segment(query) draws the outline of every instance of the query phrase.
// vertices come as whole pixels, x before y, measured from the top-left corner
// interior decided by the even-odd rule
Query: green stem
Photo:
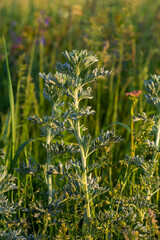
[[[134,143],[134,127],[133,123],[134,109],[134,103],[131,103],[131,157],[133,158],[135,154]]]
[[[155,142],[155,145],[156,149],[153,155],[152,159],[154,163],[155,164],[157,165],[156,169],[156,173],[158,173],[158,163],[156,163],[158,152],[157,154],[158,147],[159,149],[160,134],[160,115],[159,118],[157,125],[157,130],[158,128]],[[147,199],[150,200],[151,198],[151,188],[149,188],[147,192]],[[155,172],[152,172],[150,177],[152,177],[154,173]],[[159,196],[159,190],[157,193],[157,196]]]
[[[159,147],[160,135],[160,115],[159,117],[158,124],[157,125],[158,131],[157,132],[155,144],[157,149]],[[154,159],[155,162],[156,158],[156,156]]]
[[[159,118],[157,125],[157,129],[159,129],[157,131],[155,143],[156,150],[155,151],[152,158],[153,161],[156,165],[157,155],[158,155],[157,151],[159,147],[160,137],[160,115]],[[153,173],[152,174],[153,176]]]
[[[46,141],[47,149],[47,171],[51,161],[51,156],[49,152],[50,148],[51,138],[52,140],[51,135],[51,131],[50,127],[47,131],[47,137]],[[51,204],[53,199],[52,184],[52,175],[48,175],[47,177],[48,193],[48,204]],[[50,239],[52,239],[53,231],[53,227],[51,224],[50,229]],[[45,224],[44,232],[45,230],[46,232],[46,230],[48,223],[48,219]]]
[[[121,188],[120,197],[117,207],[116,212],[116,214],[118,214],[120,202],[121,200],[122,194],[126,186],[128,179],[128,165],[127,165],[124,178],[123,183]]]
[[[34,224],[32,212],[30,206],[29,208],[30,212],[31,220],[33,231],[33,232],[35,239],[37,238]],[[30,181],[30,183],[32,194],[33,197],[31,201],[34,202],[35,198],[34,200],[33,187],[33,176],[30,175],[29,177],[30,179],[29,183]]]
[[[113,92],[114,86],[113,86],[115,74],[116,71],[115,70],[116,59],[114,55],[113,57],[113,63],[111,71],[113,73],[110,75],[109,90],[109,98],[108,102],[110,103],[110,106],[114,106],[114,96]],[[111,120],[113,109],[113,107],[108,107],[105,119],[105,122],[107,126],[109,125]]]
[[[44,108],[44,100],[42,92],[43,94],[43,80],[40,76],[39,78],[39,87],[40,97],[39,95],[40,101],[40,111],[41,109],[43,114]],[[43,73],[43,62],[44,48],[42,43],[40,40],[40,60],[39,64],[40,72]]]
[[[118,107],[119,91],[121,79],[121,71],[122,67],[123,53],[123,43],[120,43],[120,50],[119,54],[120,54],[118,67],[119,71],[117,78],[116,86],[115,91],[114,107],[113,112],[113,122],[116,122],[117,120],[118,111]],[[116,124],[115,127],[116,129]]]
[[[48,171],[48,167],[50,163],[51,158],[50,157],[50,153],[48,152],[50,148],[51,136],[51,129],[48,129],[46,142],[47,148],[47,169]],[[49,205],[52,201],[52,175],[48,175],[47,177],[48,193],[48,203]]]
[[[134,140],[134,123],[133,119],[134,113],[134,108],[136,103],[136,99],[133,99],[133,100],[131,104],[131,156],[132,160],[135,155],[135,151]],[[132,179],[133,185],[135,182],[135,170],[133,173]],[[132,196],[132,184],[130,187],[130,196]]]
[[[87,166],[86,161],[86,157],[84,149],[82,142],[82,139],[80,129],[80,121],[78,120],[77,119],[75,129],[80,150],[82,165],[82,172],[83,170],[82,177],[82,182],[84,187],[85,197],[85,201],[86,201],[85,205],[85,209],[87,218],[88,219],[91,217],[90,210],[89,196],[88,191],[87,177],[86,164]],[[75,97],[74,99],[75,107],[78,111],[79,106],[78,97],[78,87],[75,91]]]

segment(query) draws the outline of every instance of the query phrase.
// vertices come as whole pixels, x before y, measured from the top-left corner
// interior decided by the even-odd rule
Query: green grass
[[[116,133],[126,139],[121,144],[112,147],[111,152],[112,160],[110,160],[109,165],[95,171],[95,176],[101,175],[102,181],[108,182],[112,190],[119,180],[120,182],[124,170],[118,161],[124,158],[125,153],[130,155],[130,103],[125,96],[125,92],[129,92],[133,90],[142,90],[141,94],[135,108],[135,113],[145,111],[150,116],[156,113],[156,109],[150,107],[144,100],[144,80],[148,79],[150,74],[154,74],[160,75],[159,61],[160,57],[160,33],[159,29],[160,21],[160,15],[159,13],[160,5],[159,1],[146,0],[140,1],[136,0],[132,2],[127,0],[115,1],[117,0],[99,0],[63,1],[57,0],[53,2],[52,0],[40,1],[25,1],[2,0],[0,4],[0,80],[0,148],[4,148],[6,153],[6,157],[2,164],[6,164],[10,172],[18,178],[18,193],[14,193],[12,197],[16,200],[20,198],[21,193],[20,186],[26,184],[22,177],[14,171],[26,158],[26,154],[34,161],[42,166],[45,162],[46,154],[41,145],[44,141],[43,137],[36,139],[39,135],[39,129],[34,127],[27,119],[32,114],[41,116],[49,114],[51,107],[43,97],[44,82],[39,76],[39,72],[55,72],[54,66],[58,60],[64,62],[64,57],[59,53],[66,50],[69,52],[75,49],[87,49],[95,52],[100,61],[98,66],[103,66],[112,72],[107,79],[101,78],[97,83],[93,83],[93,101],[86,100],[85,105],[91,105],[97,112],[96,118],[91,116],[83,120],[93,137],[97,137],[100,129],[115,129]],[[89,160],[96,163],[98,155],[103,156],[104,151],[99,152]],[[28,183],[31,180],[34,190],[38,190],[37,181],[27,178]],[[74,139],[64,132],[64,138],[68,143]],[[156,196],[152,200],[155,204],[159,205],[159,191]],[[125,178],[125,188],[124,192],[131,188]],[[56,177],[53,177],[53,188],[57,189]],[[44,188],[38,183],[40,188],[45,192],[46,184]],[[30,201],[27,199],[25,203],[27,207]],[[137,131],[139,124],[135,125],[135,131]],[[36,201],[43,198],[35,196]],[[58,236],[57,225],[54,230]],[[66,232],[63,225],[61,231]],[[160,175],[159,174],[158,166],[156,176]],[[57,165],[60,159],[55,159]],[[135,177],[135,181],[139,182],[139,179]],[[46,215],[44,219],[50,218]],[[64,110],[67,106],[68,105],[64,105]],[[35,227],[32,221],[32,226]]]
[[[9,98],[11,114],[11,151],[10,162],[6,165],[10,166],[13,159],[13,157],[15,153],[15,147],[16,131],[15,118],[14,101],[14,97],[13,93],[12,82],[10,72],[8,60],[7,50],[6,48],[6,44],[4,36],[3,35],[3,40],[5,53],[6,63],[8,78],[8,86]]]

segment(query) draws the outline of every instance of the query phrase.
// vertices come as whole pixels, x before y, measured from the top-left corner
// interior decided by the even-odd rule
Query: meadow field
[[[160,111],[160,2],[149,0],[63,0],[0,0],[0,162],[0,239],[11,240],[81,239],[100,240],[160,239],[159,228],[160,219],[159,215],[160,199],[159,193]]]

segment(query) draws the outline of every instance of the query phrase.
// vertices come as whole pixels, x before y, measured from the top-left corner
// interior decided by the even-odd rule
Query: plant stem
[[[157,125],[157,130],[158,128],[155,142],[155,145],[156,149],[153,155],[152,159],[154,163],[155,166],[155,164],[157,165],[156,168],[156,175],[158,178],[158,163],[156,163],[158,153],[157,155],[158,146],[159,148],[160,134],[160,115],[159,118]],[[150,200],[151,196],[151,189],[149,188],[147,192],[147,199]],[[159,199],[159,190],[157,193],[157,203]],[[152,172],[151,174],[151,178],[153,176],[154,172]]]
[[[39,92],[41,93],[39,97],[40,99],[40,111],[41,109],[43,114],[44,108],[44,100],[42,92],[43,94],[43,80],[40,76],[39,78]],[[43,62],[44,48],[42,43],[40,40],[40,60],[39,64],[40,72],[43,72]]]
[[[158,124],[157,125],[158,131],[157,132],[155,144],[157,149],[159,147],[160,135],[160,115],[159,117]],[[156,159],[155,157],[154,160]]]
[[[131,158],[133,159],[135,155],[135,151],[134,138],[134,123],[133,119],[134,113],[134,109],[137,101],[136,97],[135,100],[134,98],[131,104]],[[132,183],[135,184],[135,170],[133,173],[132,179]],[[130,196],[132,196],[132,184],[130,187]]]
[[[50,163],[50,153],[49,153],[51,138],[51,130],[49,127],[47,134],[46,144],[47,146],[47,169],[48,171],[48,167]],[[47,177],[48,193],[48,203],[49,205],[52,201],[52,175],[48,175]]]
[[[158,156],[157,151],[159,147],[160,135],[160,115],[159,118],[157,125],[157,130],[158,128],[156,136],[155,145],[156,149],[153,155],[152,159],[154,163],[155,164],[156,164],[157,156],[157,154]],[[153,173],[152,174],[153,176]]]
[[[47,147],[47,171],[48,169],[49,164],[50,166],[51,157],[49,152],[50,148],[51,136],[51,131],[50,127],[47,131],[47,137],[46,141]],[[51,204],[52,202],[53,196],[52,187],[53,189],[52,184],[52,175],[48,175],[47,177],[48,193],[48,204]],[[50,229],[50,240],[53,233],[53,227],[51,224]],[[45,230],[48,224],[48,221],[45,226]]]
[[[113,122],[116,122],[117,120],[118,111],[118,107],[119,91],[121,79],[121,71],[122,67],[123,53],[123,43],[120,43],[120,48],[119,52],[120,50],[119,55],[120,53],[118,68],[119,72],[118,73],[116,85],[115,94],[114,102],[113,117]],[[115,127],[116,129],[116,124]]]
[[[86,203],[85,204],[85,208],[87,219],[89,219],[91,217],[90,210],[89,198],[88,189],[87,179],[86,162],[86,158],[84,148],[82,143],[82,139],[80,131],[80,121],[78,120],[77,119],[75,129],[80,150],[82,165],[82,181],[84,188],[85,195],[85,199]],[[75,102],[75,107],[78,111],[79,106],[78,97],[78,90],[76,87],[75,93],[74,104]]]
[[[134,104],[135,106],[134,102],[134,100],[132,104],[131,102],[131,157],[133,158],[135,154],[134,141],[134,126],[133,122],[134,110]]]

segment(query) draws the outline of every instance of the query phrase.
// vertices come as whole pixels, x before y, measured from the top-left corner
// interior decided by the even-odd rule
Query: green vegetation
[[[159,239],[159,207],[160,203],[159,190],[159,151],[160,117],[160,74],[159,65],[160,33],[159,29],[160,21],[160,1],[145,0],[141,1],[117,0],[100,1],[96,0],[66,1],[35,1],[7,0],[0,3],[1,22],[0,37],[0,153],[1,166],[0,171],[0,239],[10,240],[17,239],[112,239]]]

